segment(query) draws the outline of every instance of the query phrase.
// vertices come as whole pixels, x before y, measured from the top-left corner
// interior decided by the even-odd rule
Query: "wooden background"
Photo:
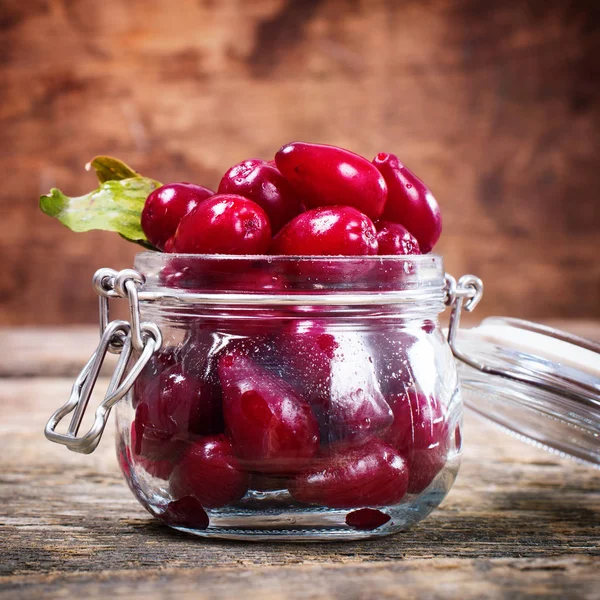
[[[600,317],[600,147],[600,2],[589,0],[143,0],[0,0],[0,226],[0,324],[59,324],[94,321],[97,313],[89,280],[99,266],[129,267],[136,248],[108,233],[73,234],[37,211],[37,197],[54,185],[73,195],[90,190],[95,180],[83,170],[84,163],[99,152],[121,157],[140,171],[163,181],[186,180],[216,186],[225,168],[249,156],[269,157],[285,142],[298,139],[339,144],[370,157],[380,151],[394,151],[429,184],[443,207],[446,228],[439,246],[452,273],[474,272],[483,278],[488,290],[478,313],[533,317]]]

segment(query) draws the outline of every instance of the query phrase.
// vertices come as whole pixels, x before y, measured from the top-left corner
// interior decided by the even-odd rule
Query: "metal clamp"
[[[562,395],[578,402],[588,403],[594,394],[594,390],[578,381],[576,390],[547,379],[543,372],[536,372],[527,367],[520,365],[515,365],[510,368],[504,368],[488,365],[473,357],[466,354],[457,346],[457,335],[459,330],[462,308],[469,312],[473,310],[479,302],[483,293],[483,284],[480,279],[472,275],[466,275],[460,278],[457,283],[453,277],[446,274],[446,304],[452,307],[448,330],[448,343],[455,357],[470,367],[484,374],[496,376],[549,392]],[[555,337],[597,351],[590,343],[566,334],[549,330],[538,325],[528,324],[528,327],[534,331],[540,331],[545,334],[551,333]]]
[[[112,407],[128,393],[142,370],[154,353],[158,351],[162,344],[161,332],[154,323],[140,322],[138,288],[145,280],[137,271],[129,270],[118,272],[111,269],[101,269],[94,274],[93,285],[100,298],[100,343],[78,376],[72,388],[69,400],[52,415],[45,427],[45,435],[51,441],[65,445],[70,450],[86,454],[93,452],[99,443]],[[93,424],[86,434],[78,436],[80,426],[107,352],[111,352],[120,355],[103,400],[96,410]],[[130,310],[130,322],[119,320],[109,321],[109,310],[108,299],[113,297],[128,298]],[[65,416],[73,412],[66,434],[59,433],[55,430]],[[133,365],[126,374],[127,368],[134,351],[139,355]]]
[[[464,275],[457,281],[450,275],[446,273],[446,296],[445,303],[451,307],[451,312],[448,330],[448,342],[455,357],[469,365],[482,371],[486,366],[472,359],[466,355],[458,348],[456,339],[460,324],[460,320],[464,303],[464,309],[468,312],[473,311],[481,299],[483,294],[483,282],[477,277],[473,275]]]

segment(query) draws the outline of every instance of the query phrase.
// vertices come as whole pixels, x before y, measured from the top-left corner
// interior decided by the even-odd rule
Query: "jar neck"
[[[190,302],[207,302],[201,296],[216,295],[215,304],[223,300],[219,295],[230,295],[232,304],[246,304],[233,296],[250,295],[272,296],[277,298],[261,298],[247,304],[314,304],[319,305],[396,304],[427,302],[442,294],[445,285],[443,259],[436,255],[398,256],[363,256],[357,257],[329,256],[230,256],[169,254],[150,252],[136,255],[135,267],[146,279],[141,291],[149,301],[159,294],[185,298]],[[318,297],[334,295],[339,298],[333,302]]]

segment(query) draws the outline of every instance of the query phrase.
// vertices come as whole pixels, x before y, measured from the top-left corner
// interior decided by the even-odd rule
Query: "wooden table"
[[[42,431],[49,414],[67,398],[74,374],[95,344],[97,334],[92,329],[50,330],[0,329],[0,596],[8,598],[118,598],[122,597],[220,599],[253,597],[267,600],[289,598],[362,599],[423,597],[430,598],[600,598],[600,472],[559,458],[511,438],[469,413],[464,426],[465,451],[461,472],[453,490],[437,511],[411,531],[376,541],[316,544],[212,542],[172,531],[149,516],[131,495],[119,472],[110,430],[94,455],[82,456],[45,441]],[[570,328],[600,338],[600,326],[587,323],[571,324]]]

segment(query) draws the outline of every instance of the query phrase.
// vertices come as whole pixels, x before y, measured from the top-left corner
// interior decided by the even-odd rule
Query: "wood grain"
[[[112,438],[112,421],[98,450],[89,456],[77,455],[44,440],[42,431],[49,414],[68,397],[72,378],[27,375],[0,379],[0,597],[13,598],[115,597],[228,599],[242,597],[279,600],[290,598],[357,599],[388,598],[600,598],[598,567],[600,560],[600,471],[563,460],[512,438],[472,414],[467,414],[464,431],[464,457],[458,480],[448,497],[434,513],[411,531],[375,541],[317,544],[278,544],[207,541],[170,530],[144,512],[128,490],[118,470]],[[14,357],[26,355],[33,364],[48,351],[31,343],[37,333],[3,330],[10,338],[21,340]],[[90,332],[74,330],[75,339],[84,340]],[[587,323],[587,329],[598,331],[598,323]],[[66,360],[76,362],[75,351]]]
[[[106,574],[92,580],[85,574],[53,575],[12,578],[6,588],[7,597],[29,599],[39,594],[48,599],[71,597],[109,597],[170,598],[204,600],[229,600],[242,597],[264,600],[370,600],[382,598],[427,598],[432,600],[460,598],[464,600],[479,599],[563,598],[597,600],[598,594],[597,562],[587,557],[576,556],[565,559],[492,559],[486,560],[470,559],[458,561],[451,559],[407,561],[403,562],[330,565],[304,565],[279,567],[203,569],[148,569],[142,578],[129,571]]]
[[[249,156],[270,157],[281,144],[297,138],[343,145],[369,157],[380,151],[394,151],[431,185],[444,210],[445,232],[439,247],[452,273],[476,272],[488,287],[480,313],[530,317],[600,317],[600,220],[598,150],[600,127],[600,13],[597,0],[542,0],[483,3],[472,0],[302,0],[222,0],[139,0],[30,0],[0,0],[0,159],[4,168],[0,191],[2,276],[0,280],[0,324],[53,324],[94,322],[96,309],[89,278],[97,267],[130,267],[135,248],[108,233],[73,234],[37,211],[37,197],[55,185],[74,195],[90,190],[94,178],[82,170],[86,160],[99,153],[115,154],[158,180],[189,180],[215,187],[227,166]]]

